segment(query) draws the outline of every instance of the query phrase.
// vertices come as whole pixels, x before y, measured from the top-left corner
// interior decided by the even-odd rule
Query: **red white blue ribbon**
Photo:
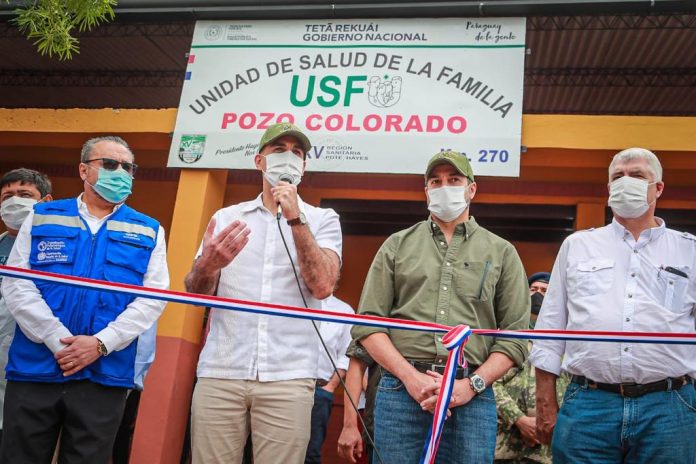
[[[256,302],[130,285],[14,267],[0,265],[0,275],[6,277],[45,281],[89,289],[128,294],[133,296],[221,309],[339,323],[395,329],[445,333],[443,343],[450,351],[437,402],[432,426],[421,462],[430,464],[434,462],[454,384],[457,366],[464,365],[463,348],[470,334],[506,338],[529,339],[546,339],[574,341],[678,344],[696,344],[696,333],[662,333],[552,330],[518,330],[472,329],[464,325],[455,328],[441,324],[357,314],[348,314],[323,310]]]
[[[444,373],[434,412],[433,423],[425,444],[423,454],[421,458],[421,464],[431,464],[435,462],[436,455],[439,445],[453,389],[456,376],[457,367],[467,367],[466,361],[464,357],[464,348],[472,331],[470,327],[465,325],[459,325],[442,337],[442,343],[449,351]]]
[[[89,289],[128,294],[132,296],[193,305],[276,316],[309,319],[323,321],[394,329],[422,331],[445,334],[454,328],[441,324],[359,314],[349,314],[323,310],[249,301],[220,297],[131,285],[8,266],[0,265],[0,276],[50,282]],[[548,339],[574,341],[679,344],[696,344],[696,333],[664,333],[551,330],[521,330],[471,329],[473,334],[506,338],[531,339]]]

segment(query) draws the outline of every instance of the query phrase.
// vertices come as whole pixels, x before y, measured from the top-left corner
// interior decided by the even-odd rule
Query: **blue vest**
[[[159,222],[123,204],[94,235],[79,214],[76,198],[35,204],[31,236],[31,247],[29,263],[31,269],[141,286],[156,242]],[[134,384],[134,369],[138,340],[134,341],[122,350],[112,352],[70,377],[64,377],[51,351],[42,343],[34,343],[18,328],[11,346],[6,379],[18,381],[59,382],[85,379],[102,385],[132,388]],[[85,289],[36,280],[35,285],[54,314],[73,335],[94,335],[116,319],[135,298],[128,295]]]

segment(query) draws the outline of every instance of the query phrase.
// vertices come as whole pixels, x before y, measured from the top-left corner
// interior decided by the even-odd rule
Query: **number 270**
[[[486,150],[479,150],[479,157],[478,162],[496,162],[496,157],[498,162],[504,163],[508,161],[509,155],[508,150],[501,150],[490,149]]]

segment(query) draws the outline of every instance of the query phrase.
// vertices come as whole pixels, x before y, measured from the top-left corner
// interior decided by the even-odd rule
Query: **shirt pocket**
[[[685,300],[689,283],[689,279],[661,269],[657,274],[657,278],[655,281],[655,289],[654,293],[658,303],[671,312],[680,314],[689,310],[685,305]],[[681,267],[673,266],[676,268],[683,271],[688,274],[689,269]]]
[[[150,256],[155,245],[153,238],[142,235],[136,235],[132,237],[124,233],[109,231],[108,236],[108,245],[106,256],[106,264],[104,270],[107,280],[123,283],[140,285],[149,264]]]
[[[454,287],[458,297],[464,299],[477,299],[481,301],[486,301],[490,299],[493,292],[494,270],[492,263],[489,261],[484,262],[469,261],[461,263],[454,273]]]
[[[578,262],[573,271],[573,275],[575,282],[574,289],[577,296],[588,296],[604,294],[611,288],[614,280],[614,270],[615,264],[614,260],[608,259],[593,259]]]

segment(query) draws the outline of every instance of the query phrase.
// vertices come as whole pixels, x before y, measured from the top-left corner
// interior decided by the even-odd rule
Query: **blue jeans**
[[[636,398],[622,398],[619,394],[586,388],[572,382],[566,391],[562,406],[559,412],[552,440],[553,463],[616,464],[620,463],[641,464],[696,463],[696,392],[693,385],[689,384],[676,391],[650,393]]]
[[[333,394],[317,386],[315,390],[314,403],[311,415],[311,434],[305,459],[305,464],[321,464],[321,450],[325,439],[334,398]]]
[[[419,404],[411,398],[402,382],[397,378],[385,371],[378,387],[374,416],[375,424],[374,428],[376,447],[385,464],[400,464],[419,463],[433,418],[431,413],[422,410]],[[481,394],[475,397],[468,404],[451,409],[453,415],[445,422],[437,456],[436,463],[489,464],[493,462],[496,436],[496,408],[493,390],[489,387]],[[373,454],[373,463],[379,463],[377,456]]]

